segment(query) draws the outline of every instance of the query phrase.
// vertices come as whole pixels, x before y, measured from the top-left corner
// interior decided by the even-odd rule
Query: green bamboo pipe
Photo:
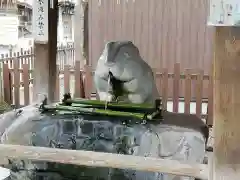
[[[117,116],[124,117],[131,117],[135,118],[144,119],[145,115],[142,113],[136,113],[126,112],[118,111],[106,110],[94,108],[75,107],[69,106],[64,106],[60,105],[54,106],[46,106],[48,105],[44,106],[44,109],[49,110],[67,111],[87,113],[93,113],[101,115]]]
[[[153,109],[139,109],[143,111],[144,112],[136,112],[137,109],[122,108],[115,108],[114,110],[110,109],[113,107],[107,107],[107,110],[111,110],[114,111],[119,112],[123,111],[131,113],[152,113],[147,115],[147,119],[152,119],[158,115],[159,113],[158,111],[152,108]],[[105,111],[105,107],[97,105],[91,105],[79,104],[75,104],[75,103],[70,106],[75,107],[87,108],[91,108],[104,109]],[[66,106],[63,104],[58,104],[61,105]],[[150,112],[148,111],[151,110]]]
[[[126,109],[143,110],[153,110],[154,108],[154,106],[150,104],[138,104],[130,103],[112,102],[108,102],[107,107],[111,108]],[[64,102],[62,103],[70,103],[79,104],[95,106],[101,107],[105,107],[105,101],[93,100],[82,99],[78,98],[80,99],[71,99],[67,100]]]

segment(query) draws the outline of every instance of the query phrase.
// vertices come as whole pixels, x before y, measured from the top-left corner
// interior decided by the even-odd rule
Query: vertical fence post
[[[24,95],[24,105],[28,105],[30,101],[29,100],[29,83],[30,85],[29,81],[30,77],[29,79],[29,62],[28,64],[25,60],[25,62],[22,67],[23,67],[23,79]]]
[[[81,78],[80,63],[80,61],[76,61],[75,64],[75,68],[74,72],[75,78],[75,88],[74,97],[82,97],[81,92],[82,85],[81,82],[82,81]]]
[[[203,70],[199,70],[199,72],[197,76],[196,92],[196,115],[200,118],[201,118],[202,112],[202,99],[203,83],[203,77],[204,73]]]
[[[158,92],[160,97],[162,97],[162,89],[161,89],[163,81],[163,72],[161,68],[160,70],[158,69],[156,73],[156,83]]]
[[[152,68],[153,74],[154,82],[156,86],[157,87],[158,87],[157,74],[157,69],[156,68]],[[154,91],[154,86],[153,89]],[[159,98],[158,96],[157,98]],[[154,93],[154,92],[153,91],[153,93]],[[160,96],[160,95],[159,94],[159,96]]]
[[[213,124],[213,104],[214,106],[213,101],[213,64],[212,64],[210,73],[209,77],[208,92],[208,102],[207,115],[207,119],[206,121],[207,125],[212,126]]]
[[[54,98],[57,103],[60,99],[60,85],[59,81],[60,69],[60,65],[58,64],[56,68],[56,85],[55,90],[56,88],[55,97],[56,98]]]
[[[163,70],[163,78],[161,92],[162,90],[162,101],[163,109],[167,110],[168,94],[168,70],[169,69],[165,68]]]
[[[173,112],[178,112],[179,106],[179,93],[180,77],[180,63],[175,63],[174,68],[174,73],[173,88]]]
[[[84,82],[85,86],[84,90],[85,94],[85,97],[89,99],[91,98],[92,86],[92,71],[90,66],[86,65],[84,66],[85,72],[85,78]]]
[[[11,76],[8,64],[5,64],[4,62],[3,67],[3,81],[4,97],[4,101],[10,105],[12,104],[12,83]]]
[[[32,74],[34,73],[32,73],[34,58],[34,54],[32,46],[28,52],[29,52],[29,57],[27,61],[27,62],[29,65],[29,69],[30,71],[29,70],[30,74],[29,72],[29,78],[32,79]]]
[[[19,51],[16,55],[16,53],[14,53],[14,63],[13,61],[14,67],[13,65],[14,69],[13,71],[14,75],[14,102],[16,107],[19,107],[20,105],[20,91],[19,93],[20,87],[20,80],[19,65],[20,63],[18,57],[19,59]]]
[[[25,88],[24,84],[25,85],[24,83],[23,66],[26,62],[27,56],[27,51],[24,51],[23,48],[21,48],[19,53],[19,57],[17,58],[19,62],[19,67],[20,83],[20,88],[19,92],[20,94],[19,96],[20,100],[20,104],[24,104],[25,106]],[[23,99],[22,97],[21,85],[23,85]],[[23,103],[22,101],[23,100]]]
[[[64,93],[70,93],[70,83],[69,85],[70,79],[70,66],[68,65],[64,65]]]
[[[185,89],[184,102],[185,102],[184,105],[184,112],[188,114],[190,114],[190,110],[191,96],[191,73],[190,69],[186,69],[185,72],[185,78],[184,83],[185,87],[184,91]]]
[[[30,49],[31,58],[30,60],[29,58],[30,62],[28,61],[30,64],[30,70],[32,70],[34,66],[35,62],[34,60],[35,60],[34,48],[32,46]],[[32,72],[30,77],[32,77],[32,73],[33,74]]]

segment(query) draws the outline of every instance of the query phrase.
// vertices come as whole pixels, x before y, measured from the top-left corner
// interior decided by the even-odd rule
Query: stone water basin
[[[84,150],[102,152],[117,153],[141,156],[150,156],[196,162],[203,161],[205,144],[203,134],[195,130],[187,128],[179,128],[172,125],[162,124],[142,124],[136,119],[128,119],[105,116],[79,115],[73,114],[69,115],[56,115],[49,113],[42,114],[36,106],[29,106],[18,110],[12,111],[1,115],[0,127],[1,137],[1,143],[10,144],[26,145],[79,150]],[[162,180],[167,178],[161,173],[142,172],[131,170],[124,170],[108,168],[89,167],[70,165],[56,163],[40,162],[25,160],[13,160],[11,159],[6,167],[12,170],[9,179],[16,180],[20,180],[24,179],[31,180],[39,179],[56,180],[131,180]],[[195,153],[194,157],[184,159],[187,155],[181,155],[185,153]],[[169,136],[169,132],[176,132]]]

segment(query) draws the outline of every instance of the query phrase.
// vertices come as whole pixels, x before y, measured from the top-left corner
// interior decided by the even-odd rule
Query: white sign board
[[[33,33],[35,42],[45,44],[48,42],[48,0],[34,0],[33,3]]]
[[[18,42],[18,29],[19,21],[17,16],[1,16],[0,19],[0,44],[3,45],[11,45],[15,46]]]
[[[210,12],[208,21],[208,25],[217,26],[240,26],[240,0],[210,0]]]

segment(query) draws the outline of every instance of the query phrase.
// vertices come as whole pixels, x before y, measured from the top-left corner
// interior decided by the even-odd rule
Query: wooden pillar
[[[214,68],[214,139],[214,146],[212,174],[209,180],[239,180],[240,176],[240,78],[240,28],[234,27],[216,27],[215,45]]]
[[[210,0],[210,15],[208,24],[214,26],[216,30],[215,34],[214,53],[214,102],[213,124],[214,140],[214,150],[210,169],[209,180],[239,180],[240,176],[240,98],[240,29],[239,25],[240,19],[238,9],[240,2],[236,1],[218,0]]]
[[[34,72],[34,89],[33,96],[34,100],[37,100],[38,96],[38,94],[43,94],[47,96],[48,98],[48,102],[50,103],[54,101],[55,86],[56,78],[56,64],[57,42],[57,35],[58,13],[58,0],[50,0],[48,1],[46,0],[43,2],[48,3],[48,41],[44,43],[36,41],[35,42],[34,47],[35,45],[34,53],[35,51]],[[35,12],[39,9],[34,9]]]

